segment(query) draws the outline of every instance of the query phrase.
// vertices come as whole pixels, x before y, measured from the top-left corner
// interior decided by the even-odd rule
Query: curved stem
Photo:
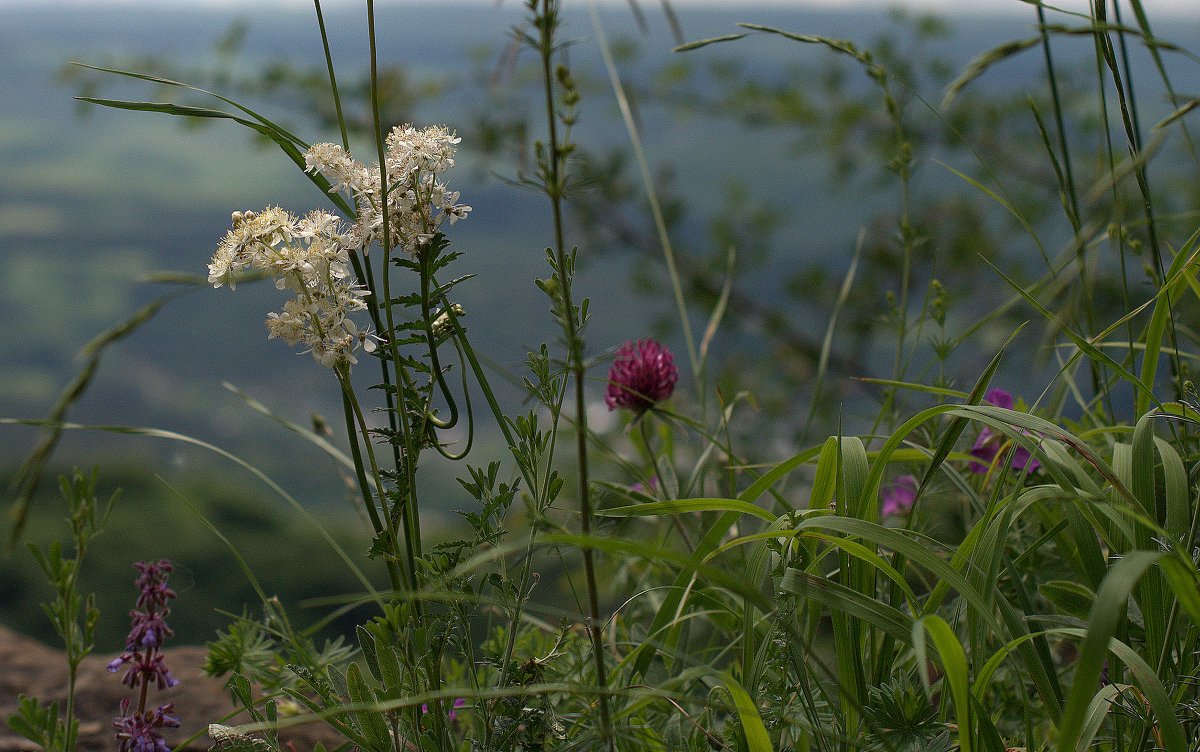
[[[664,480],[658,468],[658,462],[650,442],[650,435],[646,418],[648,413],[644,413],[635,419],[639,428],[643,446],[652,468],[652,480],[655,485],[663,490],[663,498],[669,498],[664,487]],[[686,547],[689,553],[694,552],[695,546],[680,514],[672,513],[670,517]]]
[[[440,442],[435,442],[435,449],[444,457],[450,460],[455,461],[465,458],[469,453],[473,445],[474,433],[474,424],[473,411],[470,393],[468,389],[465,356],[462,343],[465,342],[465,336],[450,312],[453,333],[451,337],[460,360],[461,378],[467,422],[467,436],[465,445],[461,452],[453,453],[446,451]],[[449,304],[443,298],[443,304],[449,312]]]
[[[425,325],[425,335],[430,361],[430,376],[438,391],[446,401],[450,414],[448,419],[442,420],[433,415],[430,404],[426,410],[426,419],[435,429],[450,429],[457,424],[459,415],[457,405],[449,388],[445,382],[437,351],[431,318],[432,303],[430,293],[430,284],[432,280],[432,273],[429,268],[434,260],[422,257],[421,262],[420,287],[422,318]],[[443,296],[443,309],[449,315],[450,305]],[[429,398],[431,404],[433,397],[432,389]]]

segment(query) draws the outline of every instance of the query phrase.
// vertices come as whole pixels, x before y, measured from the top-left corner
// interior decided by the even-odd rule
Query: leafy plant
[[[20,696],[18,711],[7,719],[8,726],[48,752],[74,752],[80,723],[75,714],[76,680],[80,663],[94,649],[94,635],[100,616],[92,594],[85,596],[79,592],[78,585],[83,559],[93,540],[102,533],[120,492],[115,492],[106,504],[100,505],[95,496],[97,471],[88,476],[76,470],[71,477],[60,476],[59,489],[66,502],[74,556],[65,559],[60,540],[53,541],[45,551],[30,542],[28,547],[55,593],[55,599],[42,607],[64,645],[68,671],[61,719],[58,701],[43,704],[36,698]]]

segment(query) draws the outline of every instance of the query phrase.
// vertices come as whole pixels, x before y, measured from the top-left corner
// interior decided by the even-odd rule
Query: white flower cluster
[[[433,321],[431,325],[431,331],[434,336],[439,338],[447,334],[452,330],[453,324],[450,315],[450,311],[442,310]],[[455,303],[450,307],[456,318],[465,315],[465,310],[462,305]]]
[[[410,125],[393,128],[386,140],[385,160],[388,184],[387,214],[389,222],[389,240],[393,248],[399,247],[415,256],[426,242],[435,234],[446,219],[452,224],[470,211],[471,207],[457,204],[459,193],[450,190],[437,178],[454,165],[455,146],[461,139],[441,125],[420,129]],[[366,253],[373,244],[383,245],[383,209],[380,170],[378,165],[369,166],[354,160],[348,152],[336,144],[324,143],[311,146],[305,155],[307,171],[321,174],[331,183],[331,192],[342,192],[354,199],[358,217],[345,239],[350,248]]]
[[[368,291],[357,283],[349,266],[348,235],[340,219],[329,212],[313,211],[300,219],[277,207],[269,207],[261,212],[233,212],[233,227],[221,242],[209,266],[209,282],[217,288],[227,283],[233,288],[238,274],[248,271],[264,271],[274,277],[277,289],[294,291],[295,297],[284,305],[282,312],[271,312],[266,321],[270,338],[282,337],[291,346],[302,343],[318,362],[328,367],[355,362],[354,352],[361,347],[369,353],[375,349],[374,337],[366,330],[359,330],[348,314],[365,309]]]

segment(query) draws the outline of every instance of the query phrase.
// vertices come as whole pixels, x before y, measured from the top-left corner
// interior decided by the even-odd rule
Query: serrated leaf
[[[272,752],[272,746],[264,740],[248,733],[244,733],[233,727],[213,723],[208,726],[208,735],[214,742],[209,752]]]

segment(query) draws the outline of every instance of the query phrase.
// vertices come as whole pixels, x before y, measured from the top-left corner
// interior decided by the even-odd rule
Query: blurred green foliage
[[[177,566],[171,582],[179,594],[168,623],[176,630],[175,644],[208,642],[235,614],[261,612],[261,602],[228,548],[197,515],[201,515],[224,534],[269,592],[288,607],[300,628],[325,615],[327,607],[309,612],[302,607],[305,600],[358,591],[357,581],[317,529],[261,490],[229,480],[227,472],[197,472],[183,478],[173,489],[197,508],[195,512],[142,465],[108,463],[100,470],[97,495],[105,498],[118,488],[123,491],[102,534],[95,539],[79,578],[79,590],[96,593],[96,606],[102,615],[94,636],[98,652],[121,651],[129,628],[128,612],[136,595],[134,561],[168,558]],[[41,605],[54,597],[30,552],[22,545],[0,559],[0,624],[46,640],[53,632]],[[33,502],[23,540],[42,546],[67,535],[66,507],[54,483],[45,482]],[[343,515],[324,514],[319,522],[369,574],[383,574],[366,565],[365,536],[352,510]],[[361,616],[351,611],[330,625],[331,633],[351,633]]]

